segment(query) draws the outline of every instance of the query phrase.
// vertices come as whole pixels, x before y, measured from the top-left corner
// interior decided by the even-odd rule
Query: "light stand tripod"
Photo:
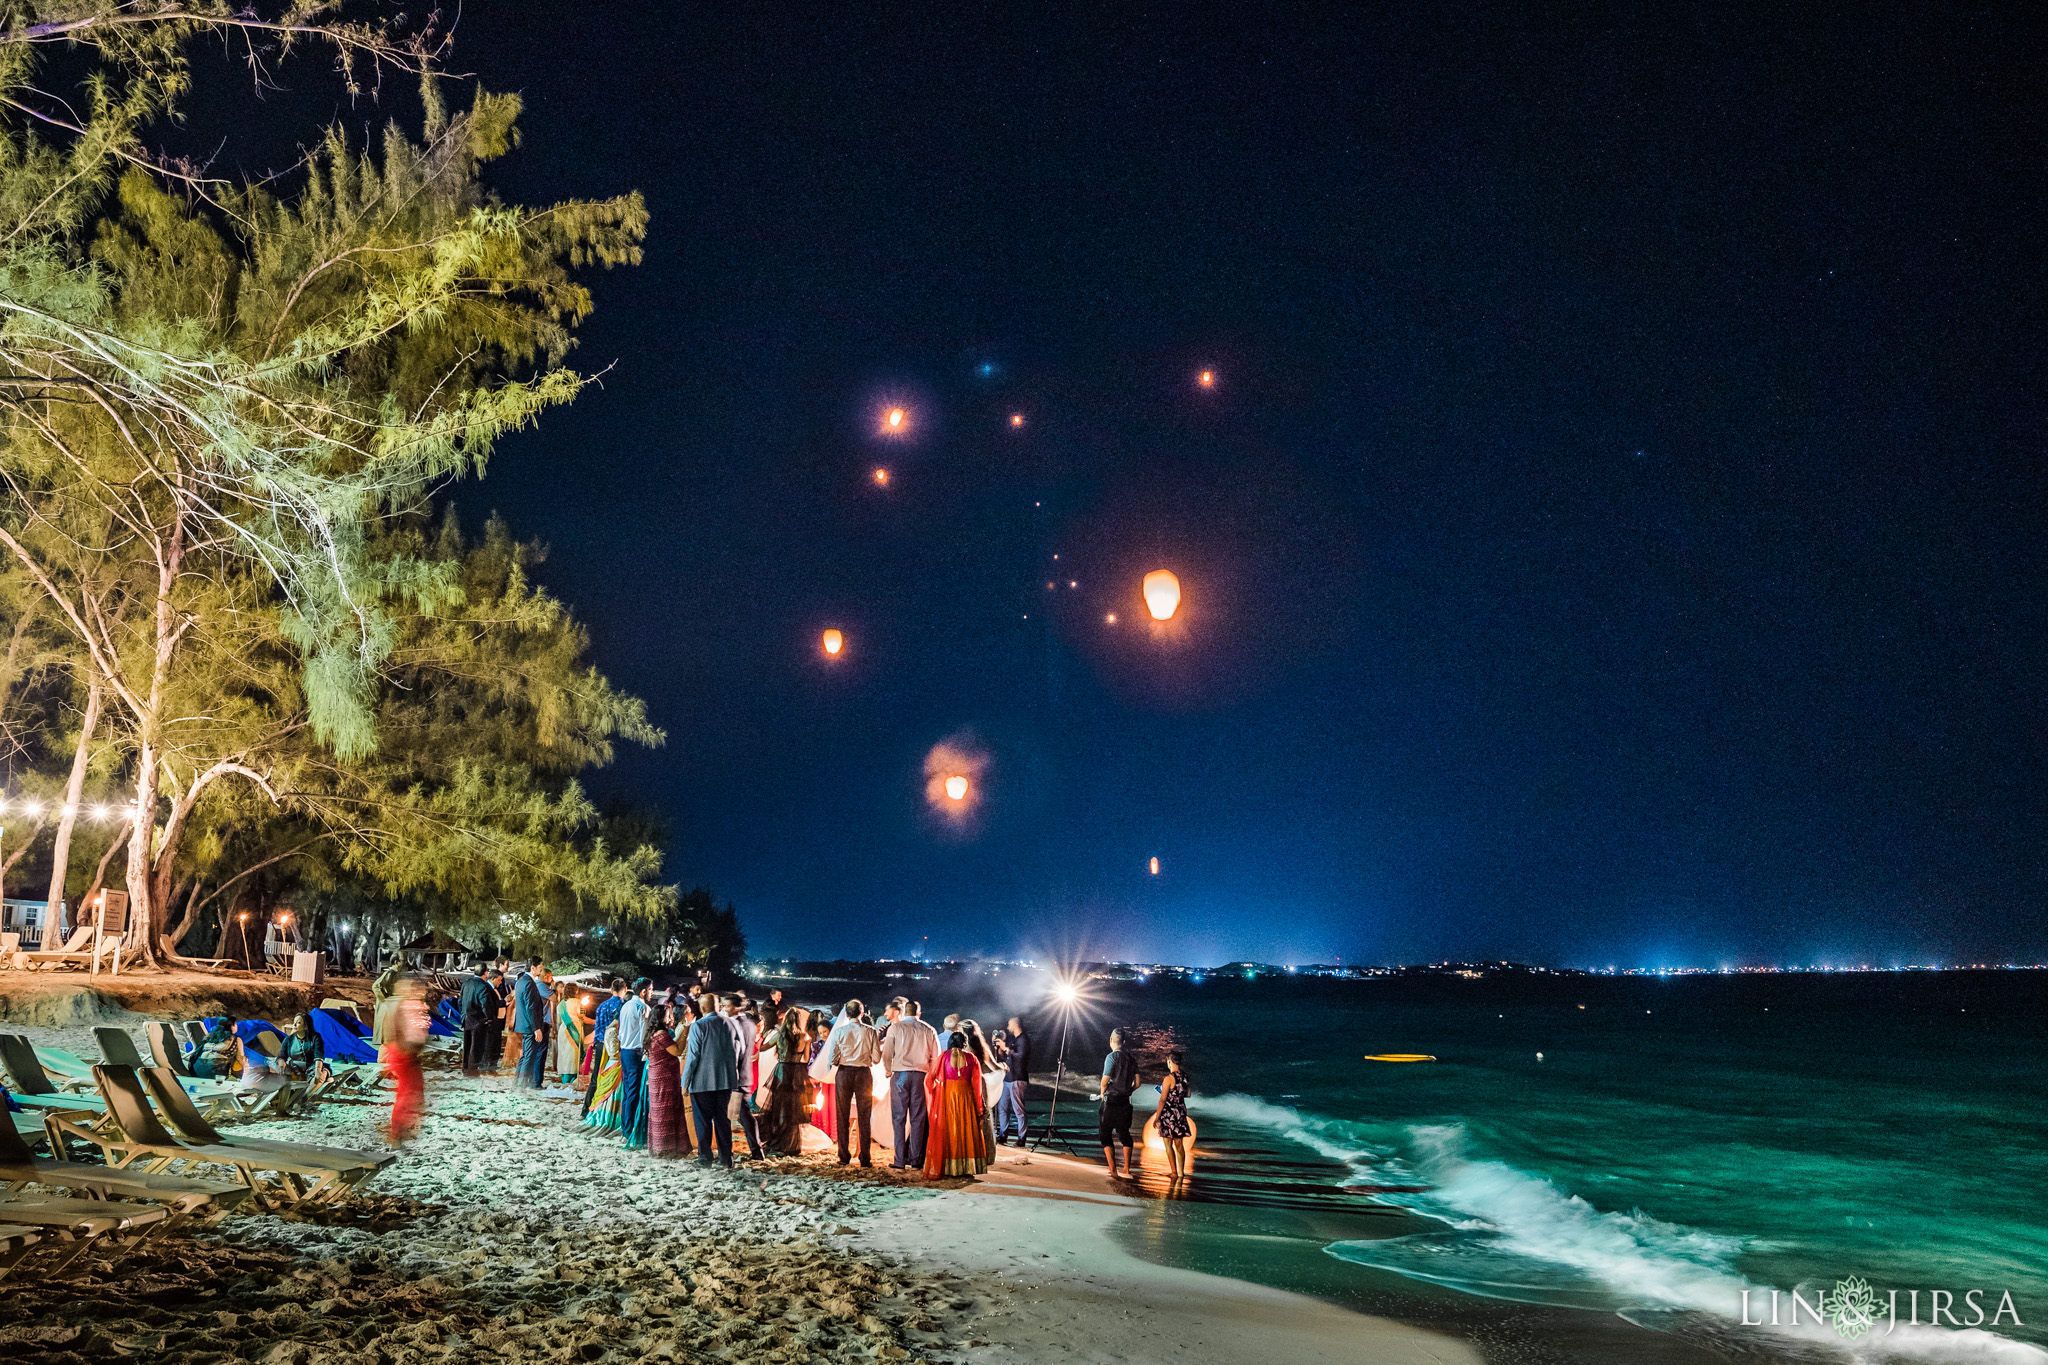
[[[1042,1135],[1028,1144],[1029,1149],[1035,1152],[1048,1142],[1056,1143],[1067,1155],[1081,1159],[1069,1143],[1059,1132],[1057,1126],[1057,1109],[1064,1078],[1064,1057],[1076,1003],[1076,990],[1071,984],[1062,984],[1055,992],[1062,1014],[1062,1034],[1056,1069],[1056,1080],[1046,1128]]]

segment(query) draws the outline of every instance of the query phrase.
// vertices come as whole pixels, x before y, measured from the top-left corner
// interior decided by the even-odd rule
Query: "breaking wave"
[[[1749,1240],[1659,1220],[1639,1210],[1603,1211],[1545,1178],[1468,1152],[1465,1130],[1456,1124],[1378,1127],[1322,1116],[1238,1094],[1190,1097],[1190,1108],[1205,1116],[1266,1131],[1348,1167],[1345,1186],[1428,1186],[1421,1192],[1375,1191],[1377,1199],[1441,1223],[1443,1230],[1402,1237],[1335,1242],[1324,1249],[1339,1259],[1479,1296],[1543,1305],[1612,1311],[1649,1328],[1695,1337],[1704,1343],[1752,1351],[1767,1343],[1793,1357],[1818,1362],[1936,1362],[1940,1365],[2048,1365],[2048,1352],[1979,1328],[1951,1329],[1901,1325],[1889,1334],[1847,1342],[1830,1327],[1805,1321],[1797,1328],[1746,1326],[1739,1323],[1745,1289],[1762,1317],[1771,1289],[1746,1279],[1736,1265]]]

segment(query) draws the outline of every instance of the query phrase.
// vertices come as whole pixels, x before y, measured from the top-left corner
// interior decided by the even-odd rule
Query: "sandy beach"
[[[421,1133],[360,1201],[318,1216],[238,1215],[193,1238],[169,1239],[116,1270],[57,1285],[17,1276],[0,1297],[0,1355],[22,1362],[259,1360],[287,1365],[504,1358],[518,1360],[940,1361],[1467,1362],[1479,1357],[1451,1339],[1250,1284],[1143,1263],[1117,1248],[1103,1229],[1139,1206],[1082,1163],[1008,1152],[984,1181],[938,1189],[885,1172],[839,1171],[825,1147],[764,1170],[718,1171],[621,1150],[617,1138],[580,1129],[576,1101],[514,1090],[505,1078],[466,1079],[439,1050],[429,1053],[429,1114]],[[374,1147],[383,1105],[337,1101],[306,1117],[246,1126],[247,1132],[336,1145]],[[89,1030],[9,1026],[40,1045],[96,1056]]]

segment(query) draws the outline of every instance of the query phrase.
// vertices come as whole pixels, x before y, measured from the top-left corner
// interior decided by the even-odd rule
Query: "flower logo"
[[[1853,1276],[1839,1281],[1828,1298],[1827,1314],[1839,1336],[1851,1339],[1859,1338],[1870,1332],[1878,1319],[1879,1301],[1876,1291],[1862,1277]]]

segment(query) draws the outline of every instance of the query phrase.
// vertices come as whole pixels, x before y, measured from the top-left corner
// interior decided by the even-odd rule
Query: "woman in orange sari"
[[[985,1120],[986,1099],[979,1060],[964,1047],[965,1036],[956,1030],[949,1036],[954,1045],[942,1054],[927,1075],[926,1087],[929,1124],[925,1170],[927,1178],[970,1176],[986,1172],[993,1158]]]

